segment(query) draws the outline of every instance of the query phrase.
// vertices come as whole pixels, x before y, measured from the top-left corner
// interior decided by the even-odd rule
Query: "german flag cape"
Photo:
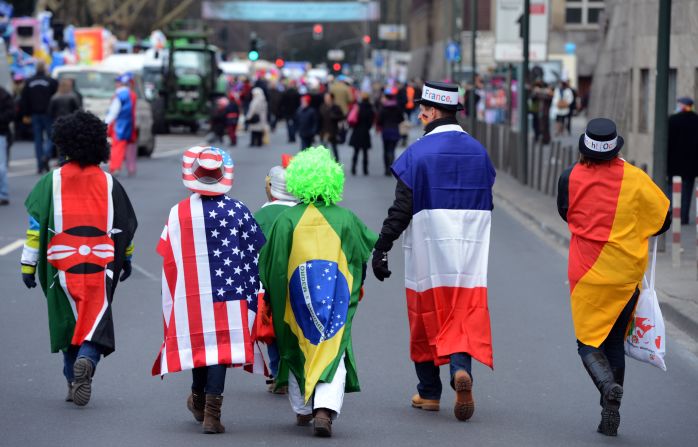
[[[128,247],[137,227],[136,217],[126,193],[116,180],[96,166],[82,168],[76,163],[68,163],[46,175],[38,182],[26,200],[25,205],[28,212],[40,225],[40,241],[38,267],[39,281],[47,299],[51,348],[51,352],[68,349],[70,345],[79,345],[87,339],[101,346],[105,355],[113,352],[115,347],[111,303]]]
[[[377,238],[352,212],[335,205],[330,206],[307,204],[300,204],[281,213],[274,223],[260,255],[259,267],[261,280],[270,299],[274,326],[281,358],[276,386],[287,385],[289,371],[296,377],[306,400],[310,399],[318,382],[332,382],[341,357],[346,353],[345,363],[347,371],[346,392],[360,391],[351,339],[351,326],[358,302],[365,266]]]
[[[648,239],[662,228],[669,206],[669,200],[644,172],[618,157],[607,164],[585,166],[580,164],[574,166],[569,175],[569,208],[567,212],[567,221],[572,235],[570,244],[568,272],[571,294],[571,307],[576,337],[584,344],[597,347],[605,340],[622,310],[640,284],[647,265],[648,255]]]

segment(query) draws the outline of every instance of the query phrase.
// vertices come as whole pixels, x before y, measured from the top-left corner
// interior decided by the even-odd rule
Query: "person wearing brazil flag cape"
[[[111,306],[117,284],[131,275],[132,240],[137,226],[137,220],[126,192],[116,179],[101,170],[99,164],[110,159],[106,125],[93,114],[85,112],[76,112],[56,120],[53,129],[53,140],[61,154],[66,160],[61,167],[50,172],[39,180],[25,202],[29,217],[29,227],[21,261],[22,280],[28,288],[36,287],[36,274],[38,268],[38,280],[46,296],[51,347],[52,352],[62,351],[64,359],[63,371],[68,383],[67,400],[81,407],[89,402],[92,390],[92,380],[98,361],[115,350],[115,342]]]
[[[289,398],[299,425],[308,425],[313,419],[315,436],[331,437],[332,420],[340,413],[344,393],[360,391],[351,336],[352,320],[356,312],[368,260],[377,236],[371,231],[350,211],[336,205],[342,196],[344,177],[342,169],[325,147],[315,147],[296,154],[286,170],[287,190],[302,202],[282,212],[272,226],[260,255],[260,277],[271,305],[274,326],[280,357],[276,387],[288,385]]]

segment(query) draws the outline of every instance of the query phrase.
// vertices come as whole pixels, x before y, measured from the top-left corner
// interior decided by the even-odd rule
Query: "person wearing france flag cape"
[[[617,156],[624,145],[624,138],[618,134],[614,121],[604,118],[590,120],[579,140],[580,160],[564,171],[559,179],[557,203],[559,215],[568,223],[571,235],[569,251],[568,272],[572,316],[579,355],[585,368],[601,395],[601,420],[596,431],[608,436],[616,436],[620,422],[619,410],[624,392],[625,360],[624,342],[640,293],[639,289],[648,261],[648,239],[669,230],[671,222],[671,210],[668,198],[646,173]]]
[[[453,412],[458,420],[466,421],[472,417],[475,407],[472,391],[471,358],[493,368],[490,322],[487,300],[487,274],[492,206],[492,190],[496,173],[484,147],[458,125],[455,115],[462,107],[458,101],[458,86],[446,83],[426,82],[419,100],[420,119],[425,125],[425,134],[408,148],[392,165],[391,170],[397,181],[394,204],[389,209],[373,254],[372,266],[375,275],[381,282],[390,276],[387,255],[396,239],[405,231],[405,281],[410,332],[410,353],[418,378],[417,393],[412,397],[411,404],[414,408],[430,411],[439,411],[442,386],[439,376],[439,365],[450,364],[450,382],[457,394]]]
[[[202,422],[203,433],[223,433],[225,429],[220,420],[226,370],[230,366],[242,366],[249,372],[267,374],[262,355],[252,335],[257,306],[259,252],[266,239],[249,209],[243,203],[225,195],[233,185],[234,166],[231,157],[220,148],[196,146],[184,151],[182,167],[183,184],[194,193],[171,209],[157,249],[163,260],[162,293],[164,340],[152,370],[153,376],[192,369],[193,380],[187,404],[196,421]]]

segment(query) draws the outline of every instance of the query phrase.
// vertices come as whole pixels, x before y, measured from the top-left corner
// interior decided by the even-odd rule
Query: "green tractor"
[[[208,119],[214,99],[224,92],[220,92],[217,81],[219,76],[218,60],[218,49],[208,43],[209,30],[197,21],[175,21],[165,32],[168,43],[167,61],[163,66],[163,75],[158,97],[153,104],[154,126],[157,133],[168,133],[171,126],[187,126],[193,134],[198,131],[200,121]]]

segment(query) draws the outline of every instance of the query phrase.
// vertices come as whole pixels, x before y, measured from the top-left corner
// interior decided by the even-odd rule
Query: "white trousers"
[[[296,378],[291,371],[289,373],[288,394],[291,405],[296,414],[307,415],[312,414],[314,409],[322,408],[326,408],[335,412],[339,415],[343,402],[346,378],[345,358],[342,356],[333,379],[331,383],[317,383],[314,393],[310,400],[306,403]]]

